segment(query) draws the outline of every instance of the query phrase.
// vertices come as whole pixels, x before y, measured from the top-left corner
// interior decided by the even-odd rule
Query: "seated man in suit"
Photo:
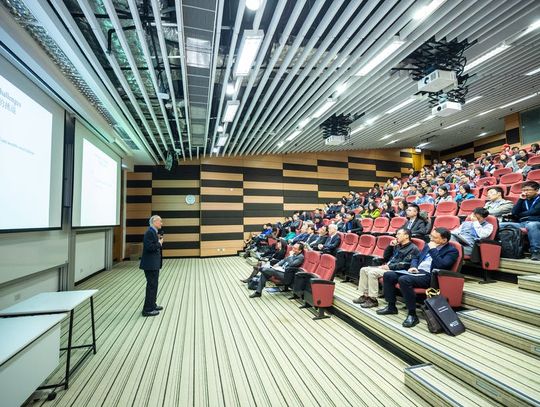
[[[408,205],[406,212],[407,217],[407,221],[403,227],[410,230],[412,237],[418,237],[424,239],[428,232],[429,227],[429,223],[424,219],[419,216],[420,210],[419,205],[412,203]]]
[[[416,312],[416,295],[413,288],[426,288],[430,287],[431,279],[431,273],[433,269],[451,269],[458,258],[459,254],[456,248],[447,243],[451,240],[451,234],[448,229],[440,227],[432,230],[430,237],[430,241],[420,253],[419,257],[412,260],[411,267],[407,270],[388,271],[383,275],[384,289],[384,295],[388,305],[376,312],[380,315],[395,314],[399,313],[396,307],[396,295],[395,284],[399,283],[401,291],[407,307],[408,315],[402,325],[407,328],[416,326],[419,322]]]
[[[249,296],[252,298],[261,297],[264,288],[267,280],[273,276],[277,277],[278,279],[283,280],[287,268],[293,268],[300,267],[303,263],[304,259],[303,252],[304,246],[301,242],[293,245],[289,256],[280,261],[276,264],[272,266],[267,266],[262,268],[258,286],[255,292]]]
[[[327,226],[322,225],[317,231],[316,231],[311,235],[308,238],[304,243],[305,245],[305,249],[308,250],[313,250],[312,247],[317,247],[319,243],[320,244],[324,244],[327,238]]]
[[[337,234],[337,226],[334,224],[328,224],[328,236],[324,244],[319,244],[316,248],[324,254],[328,254],[335,255],[336,251],[339,246],[341,242],[340,235]]]

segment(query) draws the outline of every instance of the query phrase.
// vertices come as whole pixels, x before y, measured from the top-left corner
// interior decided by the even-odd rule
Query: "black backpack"
[[[499,230],[499,238],[501,242],[502,247],[501,252],[501,257],[504,258],[519,259],[524,257],[524,235],[522,231],[518,228],[514,226],[502,226]]]

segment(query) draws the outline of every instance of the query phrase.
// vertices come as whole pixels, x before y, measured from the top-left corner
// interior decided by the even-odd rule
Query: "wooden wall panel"
[[[328,202],[336,201],[351,190],[366,191],[376,182],[385,182],[388,178],[407,174],[412,165],[410,150],[387,149],[381,150],[351,151],[273,156],[231,157],[208,158],[183,164],[173,173],[151,167],[135,167],[135,173],[128,174],[128,197],[137,201],[128,203],[129,240],[140,242],[151,214],[157,211],[164,218],[164,230],[167,235],[164,256],[217,256],[234,254],[243,247],[243,239],[252,232],[261,230],[263,224],[268,222],[275,223],[296,211],[310,211]],[[184,198],[188,194],[196,196],[196,205],[187,205]]]

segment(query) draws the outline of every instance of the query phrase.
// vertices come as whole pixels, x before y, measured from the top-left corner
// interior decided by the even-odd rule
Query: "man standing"
[[[140,269],[144,270],[145,276],[147,281],[145,301],[143,306],[142,315],[146,317],[151,316],[157,316],[163,308],[156,304],[158,285],[159,271],[162,265],[162,253],[163,235],[159,235],[158,232],[162,226],[162,221],[161,217],[157,215],[153,215],[149,221],[150,226],[144,234],[143,243],[143,251],[140,263]]]
[[[417,257],[419,253],[417,246],[411,242],[411,235],[409,229],[401,228],[396,233],[396,237],[385,250],[383,257],[386,263],[377,267],[370,266],[361,268],[358,290],[363,294],[358,298],[352,301],[357,304],[361,304],[362,308],[369,308],[378,306],[378,298],[379,284],[378,279],[384,275],[388,270],[401,270],[409,268],[413,259]]]
[[[411,267],[407,270],[389,271],[383,274],[384,293],[387,304],[384,308],[377,310],[377,314],[382,315],[393,314],[397,314],[395,284],[399,283],[402,294],[408,310],[408,317],[403,321],[402,325],[407,328],[413,327],[419,323],[416,313],[416,295],[413,288],[429,288],[431,281],[431,273],[433,269],[443,269],[450,270],[458,258],[459,254],[456,248],[448,243],[451,237],[451,233],[448,229],[440,227],[432,230],[430,237],[430,241],[423,249],[418,257],[412,260]]]

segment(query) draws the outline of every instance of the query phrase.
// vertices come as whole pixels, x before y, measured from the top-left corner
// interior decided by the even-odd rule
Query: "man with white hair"
[[[324,254],[325,253],[335,255],[336,251],[339,246],[341,242],[340,236],[337,232],[337,226],[334,224],[328,224],[328,237],[324,244],[319,244],[317,248]]]
[[[157,215],[153,215],[149,220],[149,227],[144,235],[143,242],[143,251],[139,268],[143,270],[147,281],[145,301],[143,306],[142,315],[146,317],[151,316],[157,316],[163,307],[156,304],[158,285],[159,271],[162,266],[162,254],[163,234],[158,233],[162,226],[162,221],[161,217]]]

